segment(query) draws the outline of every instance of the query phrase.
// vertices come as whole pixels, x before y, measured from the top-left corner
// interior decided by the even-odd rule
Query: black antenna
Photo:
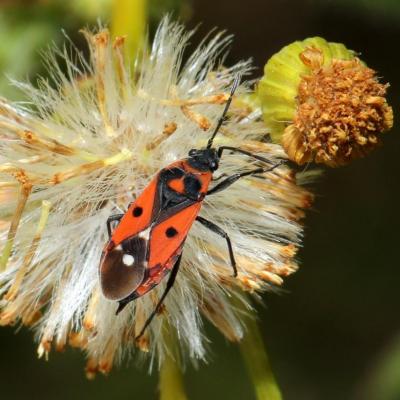
[[[232,101],[233,96],[239,84],[241,75],[240,77],[239,73],[235,78],[231,90],[230,95],[227,101],[223,112],[221,116],[218,121],[217,125],[212,135],[208,141],[206,149],[210,149],[212,147],[213,141],[215,137],[222,125],[225,119],[228,110]]]

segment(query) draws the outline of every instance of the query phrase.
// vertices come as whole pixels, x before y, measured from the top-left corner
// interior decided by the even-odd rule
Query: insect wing
[[[171,216],[155,226],[152,230],[150,240],[149,267],[163,266],[166,265],[171,258],[183,244],[192,225],[201,208],[201,202],[197,202]]]
[[[147,264],[148,241],[143,237],[143,233],[150,226],[156,189],[156,178],[149,184],[138,198],[133,202],[115,230],[103,256],[100,267],[100,280],[103,293],[108,299],[115,300],[119,300],[124,298],[133,292],[143,281]]]
[[[154,203],[157,190],[157,177],[150,182],[150,183],[141,194],[129,207],[127,211],[114,231],[112,236],[112,240],[116,245],[130,237],[134,236],[143,231],[152,223],[152,219]]]
[[[121,300],[133,292],[142,282],[145,275],[147,251],[147,241],[137,236],[125,240],[116,246],[110,248],[106,251],[100,267],[100,278],[102,290],[104,294],[108,299],[115,300]]]
[[[175,264],[181,253],[186,237],[201,207],[201,203],[196,203],[170,216],[155,226],[151,231],[149,243],[149,258],[148,267],[145,273],[146,278],[135,291],[128,297],[132,299],[142,296],[158,285],[163,278],[168,274]]]

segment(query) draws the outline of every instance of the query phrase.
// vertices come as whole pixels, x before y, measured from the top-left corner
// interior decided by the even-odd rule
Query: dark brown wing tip
[[[132,265],[128,266],[124,264],[123,259],[124,252],[116,248],[106,253],[100,265],[100,282],[103,295],[110,300],[121,300],[133,293],[143,280],[145,268],[141,259],[137,264],[136,262]]]

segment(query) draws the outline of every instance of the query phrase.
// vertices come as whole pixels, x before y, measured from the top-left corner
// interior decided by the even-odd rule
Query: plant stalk
[[[118,36],[126,36],[126,44],[124,48],[126,59],[134,59],[143,43],[143,41],[147,24],[147,13],[148,9],[147,0],[113,0],[112,11],[111,31],[113,39]]]
[[[160,381],[159,385],[160,395],[160,400],[187,400],[187,397],[185,393],[182,374],[176,362],[171,357],[167,355],[162,365],[160,373]]]
[[[257,400],[282,400],[282,396],[279,387],[272,370],[266,349],[257,321],[252,317],[248,317],[246,320],[247,331],[244,337],[240,343],[240,350],[250,377],[254,386],[255,394]]]

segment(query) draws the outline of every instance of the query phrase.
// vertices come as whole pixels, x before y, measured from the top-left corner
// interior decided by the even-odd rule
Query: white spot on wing
[[[124,254],[122,259],[123,263],[127,266],[131,266],[133,265],[135,260],[133,256],[129,254]]]
[[[150,227],[145,230],[139,233],[138,236],[143,239],[148,240],[149,240],[150,235],[151,227]]]

